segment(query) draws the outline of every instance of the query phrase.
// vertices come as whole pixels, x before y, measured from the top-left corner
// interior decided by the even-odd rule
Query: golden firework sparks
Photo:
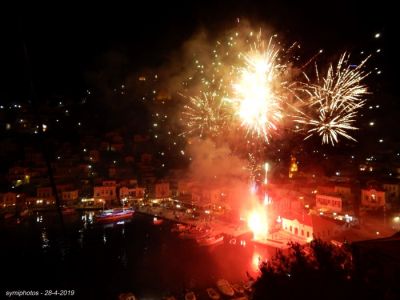
[[[205,135],[209,135],[213,136],[221,133],[227,121],[227,115],[222,101],[213,93],[211,94],[204,92],[200,97],[189,97],[189,102],[184,106],[183,119],[186,124],[187,129],[184,134],[195,134],[201,137]]]
[[[356,120],[358,111],[365,103],[364,97],[368,92],[367,87],[360,82],[370,74],[363,71],[363,67],[368,59],[366,59],[356,66],[348,64],[349,54],[344,53],[340,58],[335,69],[331,63],[328,69],[326,76],[321,79],[317,67],[316,70],[317,84],[309,84],[310,79],[306,76],[308,83],[304,83],[302,89],[308,97],[308,106],[312,112],[306,113],[298,110],[298,116],[295,117],[294,122],[306,125],[308,135],[306,139],[315,134],[321,135],[323,144],[331,143],[333,145],[339,142],[339,136],[352,140],[356,140],[346,131],[358,129],[353,125]]]
[[[280,62],[280,51],[273,42],[273,37],[270,38],[267,47],[261,37],[261,32],[260,32],[255,43],[247,53],[243,54],[239,54],[243,66],[237,68],[237,79],[233,81],[232,87],[233,89],[232,96],[225,99],[234,108],[234,113],[241,121],[242,126],[246,127],[248,132],[262,137],[267,141],[271,135],[271,131],[276,130],[277,124],[282,118],[282,110],[281,106],[282,96],[281,92],[282,88],[281,76],[287,66]]]

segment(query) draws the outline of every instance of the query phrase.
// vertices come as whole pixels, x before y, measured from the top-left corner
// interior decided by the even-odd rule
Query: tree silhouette
[[[351,253],[346,246],[340,248],[317,239],[313,241],[307,246],[303,246],[296,243],[292,243],[287,254],[279,252],[269,261],[263,263],[260,267],[261,274],[254,284],[254,292],[253,299],[358,299],[361,295],[365,295],[365,291],[353,279],[353,270],[352,266]]]

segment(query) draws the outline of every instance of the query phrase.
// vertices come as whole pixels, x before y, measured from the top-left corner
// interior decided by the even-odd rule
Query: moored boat
[[[178,223],[176,224],[172,227],[171,232],[176,232],[181,233],[188,229],[187,225],[182,224]]]
[[[243,288],[248,292],[252,292],[253,288],[252,290],[252,287],[254,283],[255,282],[251,280],[243,284]]]
[[[176,300],[176,297],[174,296],[167,296],[162,298],[164,299],[162,300]]]
[[[118,299],[121,300],[134,300],[138,299],[133,295],[135,294],[129,293],[121,293],[120,295],[119,293]]]
[[[207,288],[206,291],[210,299],[216,300],[220,299],[220,294],[213,288]]]
[[[70,208],[66,207],[62,209],[62,214],[64,215],[68,215],[73,214],[77,211],[73,208]]]
[[[4,220],[8,220],[12,219],[15,215],[14,213],[5,213],[3,216]]]
[[[99,214],[95,216],[97,222],[103,223],[106,222],[112,222],[124,219],[128,219],[131,218],[134,213],[134,210],[130,208],[131,209],[116,209],[106,210]]]
[[[185,295],[185,300],[196,300],[196,296],[195,296],[194,292],[187,292]]]
[[[198,238],[196,239],[197,243],[201,246],[208,246],[220,244],[223,242],[224,238],[222,235],[218,235],[214,236],[207,236],[202,238]]]
[[[231,297],[234,296],[234,291],[230,284],[227,280],[223,279],[219,279],[217,282],[217,286],[219,290],[223,295]]]
[[[240,294],[244,294],[245,292],[245,290],[240,284],[236,283],[231,285],[233,286],[232,287],[236,293]]]
[[[207,236],[208,234],[208,233],[202,230],[198,229],[187,229],[189,230],[184,231],[179,234],[179,238],[184,239],[201,239]]]
[[[155,225],[159,225],[163,223],[163,219],[162,219],[155,217],[153,219],[153,224]]]
[[[21,211],[19,215],[21,216],[19,217],[28,217],[29,215],[29,210],[27,209],[25,209]]]

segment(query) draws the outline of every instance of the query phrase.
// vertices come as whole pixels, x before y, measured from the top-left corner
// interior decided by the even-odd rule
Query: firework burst
[[[331,63],[325,77],[320,78],[317,66],[316,70],[317,84],[311,84],[309,78],[306,76],[308,82],[303,84],[301,89],[307,96],[308,100],[307,105],[312,113],[308,114],[298,110],[298,116],[295,117],[294,121],[306,126],[307,134],[306,139],[316,134],[322,137],[322,143],[325,144],[331,143],[333,145],[339,142],[339,136],[356,141],[347,131],[359,129],[353,125],[356,120],[358,111],[365,103],[364,97],[368,93],[367,88],[361,81],[367,77],[369,73],[365,73],[362,69],[368,58],[363,61],[357,66],[348,64],[349,55],[345,52],[340,58],[335,69]]]
[[[188,97],[189,101],[184,107],[183,115],[183,119],[186,125],[187,129],[183,134],[194,134],[202,137],[206,135],[215,136],[221,134],[225,125],[226,125],[228,118],[223,102],[213,93],[204,92],[200,97]]]
[[[225,99],[234,109],[234,115],[240,119],[242,126],[247,127],[247,132],[257,136],[262,137],[268,142],[271,132],[277,129],[277,124],[282,118],[282,112],[281,103],[282,99],[281,90],[283,84],[280,81],[282,73],[286,70],[287,66],[280,63],[280,50],[273,44],[273,37],[271,37],[267,45],[262,41],[260,32],[256,41],[248,53],[238,55],[244,66],[237,68],[237,79],[234,80],[232,86],[233,91],[232,96]]]

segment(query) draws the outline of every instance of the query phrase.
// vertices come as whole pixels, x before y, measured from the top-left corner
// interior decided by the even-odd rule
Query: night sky
[[[2,52],[0,73],[2,86],[0,95],[2,102],[25,101],[29,96],[29,78],[33,79],[36,92],[42,97],[57,94],[67,94],[78,95],[87,87],[87,74],[92,71],[122,69],[120,73],[122,77],[140,69],[162,66],[172,51],[177,49],[200,28],[205,28],[211,32],[232,28],[237,17],[249,19],[254,25],[263,24],[270,26],[290,41],[300,41],[307,56],[323,47],[328,53],[337,53],[345,50],[354,51],[365,50],[373,54],[377,47],[384,49],[379,57],[375,57],[374,66],[378,64],[383,71],[381,77],[386,87],[386,92],[391,92],[395,68],[394,44],[397,34],[395,27],[396,19],[394,4],[388,4],[381,1],[370,4],[347,4],[343,1],[306,1],[306,4],[293,4],[286,1],[256,1],[216,1],[216,3],[204,1],[171,1],[161,4],[155,1],[144,1],[130,5],[111,3],[104,5],[97,3],[90,6],[63,4],[44,6],[22,6],[15,10],[3,14]],[[374,40],[373,34],[379,32],[383,35],[379,41]],[[25,56],[24,46],[28,50]]]

